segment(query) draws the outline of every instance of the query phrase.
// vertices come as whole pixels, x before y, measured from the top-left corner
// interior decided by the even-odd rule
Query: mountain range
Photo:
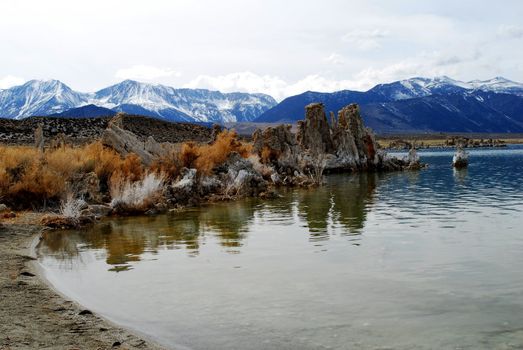
[[[44,116],[48,115],[76,117],[85,117],[103,115],[110,115],[116,112],[122,112],[159,118],[171,121],[200,122],[224,122],[251,121],[276,104],[273,98],[264,94],[236,93],[224,93],[202,89],[177,89],[167,86],[142,83],[130,80],[126,80],[93,93],[82,93],[73,90],[58,80],[32,80],[22,85],[0,91],[0,117],[15,119],[19,119],[31,116]]]
[[[523,132],[523,84],[499,77],[483,81],[478,80],[464,82],[445,77],[434,78],[413,78],[385,84],[380,84],[365,92],[346,90],[330,93],[324,93],[308,91],[301,94],[287,98],[255,119],[255,122],[274,123],[288,122],[292,123],[303,118],[305,105],[315,102],[323,102],[326,110],[336,112],[349,103],[359,103],[365,124],[380,133],[393,132]]]
[[[308,91],[298,95],[289,97],[278,103],[269,95],[250,93],[224,93],[202,89],[177,89],[163,85],[143,83],[127,80],[92,93],[76,92],[58,80],[32,80],[22,85],[0,91],[0,117],[18,119],[33,116],[73,117],[78,118],[111,115],[121,111],[131,114],[148,116],[173,121],[204,123],[259,122],[268,123],[294,122],[303,119],[305,105],[315,102],[324,102],[326,110],[336,112],[349,103],[359,103],[365,123],[379,133],[399,132],[523,132],[523,84],[499,77],[488,80],[459,81],[444,76],[432,78],[418,77],[375,86],[366,92],[346,90],[330,93]]]

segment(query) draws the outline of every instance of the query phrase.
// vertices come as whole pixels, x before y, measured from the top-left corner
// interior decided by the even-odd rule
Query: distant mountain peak
[[[255,122],[293,122],[302,118],[304,106],[312,102],[324,103],[326,111],[336,112],[346,105],[353,103],[359,103],[366,124],[379,132],[467,132],[523,132],[523,85],[501,77],[483,81],[479,80],[468,82],[453,79],[447,76],[438,76],[432,78],[416,77],[377,85],[365,92],[351,91],[339,91],[331,93],[320,93],[308,92],[287,98],[257,118]]]
[[[107,112],[102,109],[88,108],[76,109],[90,104],[107,109],[135,114],[139,114],[176,121],[219,122],[250,121],[268,109],[276,105],[276,101],[271,97],[263,94],[235,93],[224,94],[218,91],[211,91],[203,89],[177,89],[159,84],[152,84],[140,82],[133,80],[125,80],[93,93],[77,93],[58,80],[31,80],[22,85],[0,91],[0,117],[14,118],[18,119],[35,115],[50,115],[67,116],[61,112],[69,110],[72,116],[93,114],[99,112]]]

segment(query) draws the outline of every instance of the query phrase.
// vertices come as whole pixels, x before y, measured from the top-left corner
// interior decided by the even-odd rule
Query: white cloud
[[[22,84],[26,81],[22,78],[11,75],[8,75],[0,79],[0,89],[5,89]]]
[[[379,29],[368,30],[364,29],[355,29],[345,34],[342,38],[343,41],[350,43],[356,48],[363,51],[370,50],[380,47],[380,41],[389,35],[389,32],[385,30]]]
[[[445,75],[459,79],[463,69],[481,59],[482,55],[475,50],[463,50],[465,51],[458,55],[450,52],[432,51],[434,52],[422,52],[418,55],[413,57],[376,68],[371,66],[360,71],[354,75],[355,84],[362,89],[367,89],[379,83],[383,83],[410,78],[418,76],[425,77],[432,77]]]
[[[151,80],[170,77],[178,77],[182,74],[177,71],[170,68],[161,68],[152,66],[144,65],[136,65],[124,69],[120,69],[115,73],[115,77],[119,79],[126,79],[147,80]]]
[[[183,87],[192,88],[204,88],[229,92],[241,91],[253,93],[257,92],[269,94],[279,101],[287,97],[309,91],[330,92],[348,89],[359,91],[365,91],[380,83],[385,83],[419,76],[430,77],[447,75],[456,78],[462,78],[460,74],[463,68],[477,61],[482,58],[481,54],[475,50],[465,50],[459,55],[452,52],[433,51],[429,52],[422,52],[418,55],[386,64],[374,66],[368,66],[358,70],[351,74],[344,74],[342,79],[332,78],[332,75],[316,74],[309,74],[300,80],[290,81],[275,75],[260,75],[247,71],[215,76],[207,75],[201,75],[189,82]],[[324,59],[335,60],[341,58],[335,53]]]
[[[325,61],[331,64],[337,65],[341,65],[345,64],[345,60],[343,56],[339,54],[335,53],[331,53],[330,55],[324,58]]]
[[[309,75],[300,80],[290,83],[277,76],[265,75],[260,75],[250,72],[238,72],[225,75],[217,76],[201,75],[185,85],[184,87],[191,88],[204,88],[218,90],[225,92],[235,92],[237,91],[266,93],[278,100],[310,90],[325,92],[329,92],[358,87],[358,84],[348,80],[334,80],[326,78],[316,74]]]
[[[285,81],[276,76],[265,75],[261,76],[247,71],[216,76],[200,75],[185,85],[186,88],[205,88],[217,90],[224,92],[232,92],[236,91],[251,92],[259,92],[268,94],[276,98],[280,96],[280,92],[287,86]]]
[[[335,86],[341,80],[360,88],[389,79],[408,78],[411,74],[428,75],[435,72],[466,80],[502,75],[517,81],[523,81],[523,45],[517,45],[523,37],[523,24],[520,18],[523,11],[523,1],[507,0],[505,6],[473,6],[473,1],[439,0],[421,1],[403,0],[391,1],[333,0],[318,13],[318,2],[313,0],[287,0],[284,5],[278,0],[233,0],[215,1],[157,0],[152,7],[139,0],[94,0],[87,2],[25,0],[21,1],[0,1],[1,80],[6,74],[21,75],[28,79],[43,77],[58,78],[80,91],[93,91],[123,79],[132,79],[180,87],[186,83],[218,87],[230,85],[238,89],[269,92],[277,97],[294,86],[315,81],[314,91]],[[444,52],[438,60],[430,57],[428,65],[423,62],[422,52]],[[462,61],[464,53],[476,50],[483,55],[478,60]],[[255,77],[244,74],[235,78],[230,72],[250,72],[268,74]],[[26,52],[40,52],[37,57]],[[96,18],[97,26],[92,25],[92,18]],[[253,83],[263,84],[259,86],[248,86]],[[11,85],[2,81],[2,86]]]
[[[518,25],[502,25],[498,27],[497,33],[499,37],[510,38],[522,38],[523,36],[523,27]]]

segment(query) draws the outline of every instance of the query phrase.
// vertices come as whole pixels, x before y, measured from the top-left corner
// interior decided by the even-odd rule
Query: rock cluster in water
[[[468,166],[468,154],[463,148],[461,145],[458,145],[455,155],[454,154],[452,164],[456,169],[464,168]]]
[[[111,213],[124,214],[138,211],[152,213],[179,206],[196,205],[202,201],[219,200],[248,196],[270,197],[275,195],[274,188],[278,186],[311,186],[323,184],[323,171],[335,172],[346,171],[390,171],[422,168],[419,158],[413,148],[406,159],[390,157],[383,151],[379,150],[372,131],[365,127],[357,105],[352,104],[340,109],[337,117],[332,114],[328,122],[323,104],[315,103],[306,106],[305,120],[299,122],[296,134],[291,133],[291,125],[281,125],[255,131],[252,137],[252,149],[246,152],[231,151],[209,171],[186,168],[179,169],[177,177],[167,179],[161,174],[150,173],[149,184],[144,180],[127,185],[128,192],[140,186],[138,193],[147,193],[147,186],[157,186],[153,199],[145,199],[139,207],[126,205],[123,199],[104,204],[100,192],[100,185],[95,173],[83,174],[74,179],[77,187],[74,192],[89,203],[83,204],[82,217],[96,218]],[[151,135],[145,141],[123,126],[121,115],[117,115],[108,125],[101,138],[101,142],[124,157],[132,153],[138,155],[147,170],[158,160],[176,154],[175,144],[167,142],[158,143]],[[64,222],[61,218],[51,217],[45,224],[63,226]],[[217,140],[220,130],[216,127],[212,133],[211,147]],[[83,218],[72,223],[84,222]]]
[[[330,124],[327,120],[323,104],[319,103],[314,103],[307,106],[305,120],[298,122],[298,130],[295,137],[290,131],[290,125],[286,126],[270,127],[262,131],[258,130],[253,134],[254,152],[259,155],[262,162],[271,164],[280,172],[288,173],[289,169],[293,171],[302,172],[321,167],[326,171],[387,171],[420,168],[419,158],[403,159],[388,157],[386,153],[379,150],[373,132],[364,126],[357,103],[349,105],[339,110],[337,119],[332,113]]]
[[[235,152],[230,153],[224,162],[214,168],[211,174],[199,174],[196,169],[182,169],[178,180],[167,186],[164,194],[168,206],[193,205],[210,198],[219,199],[243,196],[272,196],[271,188],[277,186],[309,186],[322,184],[324,171],[389,171],[420,168],[421,164],[415,152],[405,159],[388,157],[384,151],[379,151],[372,131],[364,126],[357,104],[348,105],[338,112],[338,117],[332,116],[329,124],[322,104],[317,103],[306,106],[305,120],[299,122],[297,133],[293,135],[290,124],[256,130],[252,136],[252,155],[246,159]],[[131,152],[139,155],[145,165],[149,165],[157,158],[172,150],[172,144],[156,142],[151,136],[144,143],[131,132],[123,128],[117,117],[109,125],[102,137],[103,144],[112,148],[124,156]],[[220,130],[216,127],[212,134],[217,135]]]

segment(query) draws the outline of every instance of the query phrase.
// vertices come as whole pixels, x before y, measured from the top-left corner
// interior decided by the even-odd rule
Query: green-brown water
[[[116,219],[105,221],[85,231],[50,233],[39,247],[40,262],[48,279],[57,289],[91,309],[121,324],[145,333],[164,344],[179,349],[512,349],[523,347],[523,186],[521,180],[523,168],[523,148],[515,146],[504,150],[471,151],[469,170],[455,171],[450,165],[452,152],[422,152],[422,159],[431,165],[424,171],[377,175],[331,175],[326,186],[313,190],[289,190],[278,200],[262,201],[252,199],[211,205],[164,216]]]

